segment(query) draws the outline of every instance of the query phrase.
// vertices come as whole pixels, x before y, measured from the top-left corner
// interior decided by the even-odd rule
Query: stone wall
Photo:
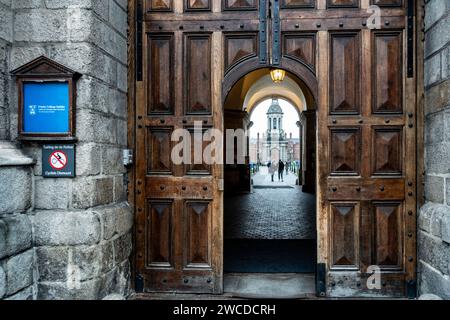
[[[13,12],[11,6],[12,0],[0,0],[0,140],[8,138],[9,128],[9,97],[7,93],[9,92],[9,79],[8,75],[9,67],[9,58],[13,32],[12,34],[13,20]]]
[[[23,300],[36,298],[36,283],[37,277],[35,259],[35,251],[33,247],[31,217],[30,213],[32,206],[32,168],[33,160],[19,152],[13,144],[0,141],[0,247],[0,299],[18,299]]]
[[[426,3],[425,83],[426,89],[426,98],[425,113],[426,119],[425,130],[426,134],[425,141],[426,180],[425,189],[427,204],[420,210],[418,243],[419,249],[419,278],[420,290],[422,294],[435,294],[450,300],[450,161],[450,1],[431,0]]]
[[[33,161],[17,150],[14,145],[5,141],[1,141],[9,138],[9,132],[10,90],[12,81],[9,76],[10,66],[10,54],[13,38],[13,13],[11,0],[0,0],[0,7],[0,299],[32,299],[36,297],[36,273],[35,254],[32,238],[32,226],[29,214],[32,207],[32,167]]]
[[[32,250],[35,263],[35,288],[34,297],[40,299],[101,299],[112,293],[126,295],[129,289],[130,275],[129,257],[132,249],[131,233],[133,217],[128,204],[124,176],[126,172],[121,159],[122,149],[127,147],[127,42],[126,35],[127,27],[126,0],[85,0],[81,1],[63,0],[13,1],[0,0],[0,26],[7,8],[12,8],[13,12],[8,58],[0,60],[7,63],[5,77],[8,78],[8,72],[42,55],[46,56],[82,74],[77,86],[76,134],[78,141],[76,145],[76,179],[43,179],[41,169],[41,145],[29,143],[17,144],[24,153],[36,162],[24,183],[32,190],[30,204],[26,211],[32,231]],[[1,95],[10,100],[7,123],[9,130],[2,135],[0,126],[0,138],[17,141],[17,106],[15,86],[10,85],[8,93]],[[18,227],[8,233],[11,238],[20,237]],[[0,192],[0,203],[8,203],[12,200]],[[6,178],[0,177],[2,183],[11,181]],[[6,286],[13,280],[6,278]],[[0,284],[2,275],[0,268]],[[0,124],[2,119],[0,110]]]

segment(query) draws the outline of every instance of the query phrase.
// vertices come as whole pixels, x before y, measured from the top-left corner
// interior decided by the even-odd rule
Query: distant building
[[[261,163],[265,164],[274,159],[280,159],[284,162],[300,160],[300,138],[294,138],[291,132],[288,136],[284,129],[284,113],[277,98],[274,98],[270,107],[267,113],[267,130],[262,135],[258,132],[258,137],[250,139],[250,143],[249,147],[250,151],[250,161],[253,163]]]

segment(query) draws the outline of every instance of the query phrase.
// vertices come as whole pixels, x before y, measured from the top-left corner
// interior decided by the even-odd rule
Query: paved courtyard
[[[295,173],[289,172],[287,175],[284,171],[283,177],[283,181],[278,181],[278,173],[274,174],[274,179],[273,183],[267,167],[260,167],[260,172],[253,176],[253,185],[256,187],[272,187],[276,188],[281,187],[294,187],[297,182],[297,177]]]
[[[284,183],[280,182],[272,183],[270,177],[267,173],[267,168],[262,168],[261,172],[254,177],[254,187],[252,193],[232,196],[225,199],[225,239],[275,239],[279,240],[296,239],[315,239],[315,196],[310,194],[306,194],[302,192],[300,187],[295,186],[296,176],[291,173],[286,178]]]

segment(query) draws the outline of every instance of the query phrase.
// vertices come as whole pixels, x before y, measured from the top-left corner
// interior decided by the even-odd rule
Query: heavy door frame
[[[409,23],[413,29],[409,35],[414,38],[408,45],[414,48],[415,55],[413,59],[415,63],[415,74],[414,81],[411,85],[413,90],[409,91],[406,98],[410,103],[415,100],[415,110],[408,111],[416,114],[410,125],[415,128],[417,143],[415,147],[416,157],[416,175],[413,183],[416,190],[416,202],[415,211],[409,210],[408,214],[414,216],[410,223],[415,224],[419,209],[424,203],[424,121],[424,53],[424,0],[403,0],[414,4],[413,23]],[[142,79],[142,65],[140,64],[142,51],[142,42],[136,40],[142,37],[142,0],[128,0],[128,23],[129,27],[128,40],[128,148],[135,150],[136,146],[136,102],[144,98],[142,94],[145,90]],[[326,266],[322,263],[327,261],[327,257],[321,255],[319,250],[318,265],[318,295],[323,296],[329,295],[328,286],[333,285],[328,283]],[[329,219],[321,214],[321,202],[317,209],[319,238],[319,248],[327,247],[328,227]],[[136,210],[136,170],[133,165],[128,171],[128,200],[133,209]],[[246,66],[244,71],[235,72],[233,77],[225,78],[224,82],[223,97],[228,92],[226,88],[230,88],[240,77],[252,70],[260,68],[256,66]],[[416,251],[410,257],[415,266],[409,269],[415,274],[409,274],[412,278],[407,294],[410,298],[416,295],[415,276],[417,263],[416,258]],[[136,276],[135,263],[135,244],[133,250],[132,270],[133,274],[132,281],[132,287],[138,292],[142,292],[142,284]],[[319,175],[317,182],[318,199],[322,197]],[[312,86],[312,91],[320,92],[321,88]],[[320,172],[320,162],[317,158],[317,172]],[[409,236],[416,242],[418,237],[414,234]],[[328,62],[319,60],[325,67]],[[283,66],[287,69],[296,69]],[[320,141],[318,137],[318,148]],[[360,0],[365,2],[370,0]],[[134,235],[136,234],[136,225]]]

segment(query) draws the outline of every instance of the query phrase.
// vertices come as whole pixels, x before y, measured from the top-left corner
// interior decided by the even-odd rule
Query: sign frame
[[[64,141],[68,142],[72,141],[76,141],[75,133],[76,133],[75,127],[76,121],[75,117],[76,95],[76,82],[82,75],[44,56],[42,56],[11,72],[16,78],[18,94],[18,139],[24,141]],[[38,132],[26,132],[24,126],[25,108],[24,104],[25,100],[24,88],[25,84],[36,83],[40,84],[51,83],[67,83],[69,93],[68,100],[68,131],[60,133]]]
[[[51,143],[42,145],[42,174],[43,178],[51,178],[55,179],[60,178],[76,178],[76,145],[73,143],[66,143],[64,142],[60,144]],[[65,158],[64,166],[60,168],[56,167],[52,164],[53,155],[59,153],[63,154]]]

